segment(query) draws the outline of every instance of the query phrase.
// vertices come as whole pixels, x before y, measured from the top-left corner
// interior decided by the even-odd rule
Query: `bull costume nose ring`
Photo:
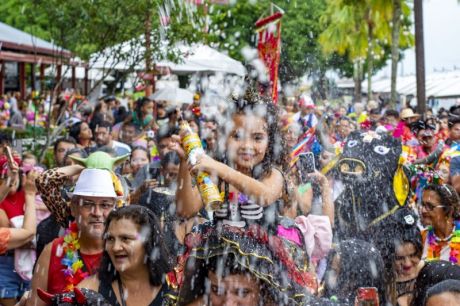
[[[342,174],[357,175],[361,175],[366,171],[366,167],[364,163],[360,160],[351,158],[342,158],[339,162],[339,169]]]

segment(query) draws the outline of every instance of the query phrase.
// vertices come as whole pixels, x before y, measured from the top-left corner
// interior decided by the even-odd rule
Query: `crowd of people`
[[[419,114],[409,107],[396,108],[380,100],[349,104],[315,101],[306,93],[284,98],[277,105],[249,85],[245,92],[213,102],[213,95],[197,93],[192,104],[179,105],[144,97],[134,100],[109,96],[103,98],[94,106],[77,94],[62,94],[53,105],[35,93],[27,103],[12,95],[5,96],[0,107],[9,111],[0,120],[1,126],[22,129],[29,125],[48,124],[66,127],[53,145],[51,160],[44,162],[28,152],[16,152],[11,134],[0,133],[0,305],[137,305],[390,305],[409,306],[460,305],[460,105]],[[191,135],[198,135],[201,140],[191,155]],[[213,188],[218,188],[217,200],[207,203]]]

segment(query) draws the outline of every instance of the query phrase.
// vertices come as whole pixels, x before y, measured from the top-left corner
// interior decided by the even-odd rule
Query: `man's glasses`
[[[97,203],[93,201],[89,200],[82,200],[79,202],[79,206],[84,210],[90,212],[95,211],[97,207],[98,208],[105,212],[109,211],[113,209],[115,205],[115,202],[107,202]]]

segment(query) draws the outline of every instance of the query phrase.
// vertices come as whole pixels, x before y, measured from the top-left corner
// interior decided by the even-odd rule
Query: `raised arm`
[[[29,242],[35,237],[36,230],[35,196],[37,191],[35,185],[35,180],[38,174],[34,171],[30,171],[26,177],[24,174],[23,187],[25,194],[25,206],[24,219],[22,228],[2,228],[0,235],[0,253],[4,253],[9,249],[13,249],[21,246]],[[14,165],[10,165],[10,174],[8,182],[2,185],[7,187],[6,189],[2,189],[1,192],[6,192],[5,197],[13,188],[17,188],[18,176],[18,167],[14,162]],[[9,226],[8,218],[2,210],[0,215],[2,222],[1,222],[3,226]]]
[[[12,161],[8,163],[8,176],[5,183],[1,184],[0,189],[0,202],[1,202],[8,196],[9,192],[16,189],[18,185],[19,177],[19,167],[15,161]]]
[[[316,172],[308,174],[310,178],[318,183],[321,190],[322,204],[322,214],[326,216],[330,219],[331,225],[332,227],[334,224],[334,207],[332,195],[332,190],[329,182],[326,176],[321,173],[317,171]]]
[[[37,189],[41,196],[44,203],[52,214],[58,217],[59,216],[67,215],[69,214],[56,213],[56,210],[69,210],[65,200],[61,195],[61,189],[68,177],[79,174],[84,168],[83,166],[79,165],[73,165],[69,166],[47,170],[37,177],[36,182]],[[66,220],[58,219],[57,218],[57,222],[66,227]]]
[[[198,163],[190,169],[194,172],[199,170],[207,172],[217,176],[235,188],[242,193],[256,200],[259,205],[267,206],[279,199],[282,195],[285,184],[283,176],[279,171],[272,169],[271,173],[260,181],[242,173],[224,164],[213,159],[204,153],[198,159]]]
[[[11,234],[10,241],[8,247],[13,249],[20,246],[25,244],[33,239],[37,230],[36,214],[35,207],[35,197],[37,193],[37,189],[35,186],[35,180],[39,174],[37,172],[32,170],[27,175],[24,175],[23,186],[24,191],[26,200],[24,212],[24,221],[22,224],[22,228],[11,228]]]
[[[24,219],[22,228],[10,228],[10,235],[9,240],[7,246],[8,249],[13,249],[21,246],[31,241],[34,237],[36,233],[36,210],[35,199],[37,191],[35,184],[35,180],[38,175],[36,171],[30,171],[24,178],[23,183],[23,187],[25,194],[25,206]]]
[[[191,176],[184,152],[180,145],[180,136],[173,136],[174,142],[170,148],[177,152],[180,158],[180,163],[176,194],[176,213],[180,216],[186,218],[192,217],[198,213],[203,206],[203,204],[198,188],[192,184],[192,176]]]

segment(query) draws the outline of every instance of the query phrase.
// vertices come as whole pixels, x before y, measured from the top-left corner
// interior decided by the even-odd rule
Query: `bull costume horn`
[[[54,296],[51,294],[39,288],[37,290],[37,294],[41,300],[45,302],[48,305],[52,305],[52,300]]]
[[[81,158],[72,156],[68,156],[77,163],[87,168],[105,169],[111,171],[117,166],[126,160],[131,154],[127,154],[117,157],[111,157],[108,153],[100,151],[96,152],[92,153],[86,158]]]
[[[79,288],[74,288],[74,289],[75,296],[77,303],[82,305],[86,303],[87,302],[87,298],[86,297],[83,293]]]

